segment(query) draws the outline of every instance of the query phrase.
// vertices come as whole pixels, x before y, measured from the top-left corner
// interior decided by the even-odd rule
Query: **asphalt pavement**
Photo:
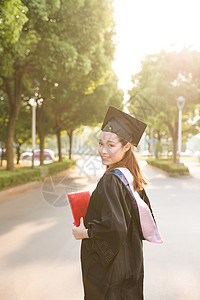
[[[80,242],[73,239],[71,232],[73,226],[72,214],[66,197],[66,193],[85,190],[93,191],[104,170],[98,158],[86,156],[78,162],[77,167],[48,178],[44,183],[32,183],[6,190],[0,193],[0,300],[83,300],[83,291],[81,279],[80,258]],[[167,176],[164,172],[140,162],[143,171],[149,183],[146,190],[150,198],[159,229],[164,241],[163,245],[144,243],[145,275],[145,300],[200,300],[200,241],[199,236],[200,220],[199,216],[200,204],[200,178],[198,169],[189,177],[173,178]]]

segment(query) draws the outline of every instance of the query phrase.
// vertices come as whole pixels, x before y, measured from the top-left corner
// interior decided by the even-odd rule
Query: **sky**
[[[158,53],[163,49],[167,51],[181,51],[185,46],[200,49],[200,0],[129,0],[114,0],[114,18],[116,25],[116,35],[115,39],[116,47],[115,60],[113,63],[113,68],[119,79],[118,85],[125,93],[125,98],[127,98],[127,90],[132,88],[131,79],[131,75],[140,71],[140,61],[146,57],[144,55]]]

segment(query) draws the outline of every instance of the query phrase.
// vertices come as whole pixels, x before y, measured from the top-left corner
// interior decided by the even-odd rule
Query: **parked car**
[[[27,152],[23,152],[21,155],[21,158],[24,159],[30,159],[32,156],[32,152],[26,151]]]
[[[54,158],[54,151],[53,151],[49,149],[44,149],[44,160],[53,160]],[[25,152],[21,154],[22,159],[29,159],[29,161],[32,157],[32,152],[28,152],[30,151],[26,152]],[[38,158],[39,160],[40,156],[40,149],[36,149],[34,152],[34,158]]]

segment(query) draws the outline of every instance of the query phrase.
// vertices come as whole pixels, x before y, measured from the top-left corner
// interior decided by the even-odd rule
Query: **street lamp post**
[[[182,110],[184,106],[185,102],[185,98],[181,96],[180,96],[176,99],[177,103],[177,106],[179,110],[179,114],[178,127],[178,167],[180,167],[180,160],[181,146],[181,142],[182,126]]]
[[[31,98],[29,101],[29,103],[32,107],[32,168],[34,168],[34,156],[35,146],[35,142],[36,126],[36,107],[37,105],[36,100],[35,98]]]

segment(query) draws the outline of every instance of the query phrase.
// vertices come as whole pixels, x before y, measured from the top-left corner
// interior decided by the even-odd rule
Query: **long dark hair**
[[[147,183],[143,176],[140,168],[134,153],[132,147],[130,147],[130,149],[125,153],[123,159],[118,162],[111,165],[107,166],[106,172],[108,172],[114,170],[115,168],[122,167],[126,167],[132,174],[134,178],[134,190],[138,190],[136,189],[142,190],[143,188],[143,184],[146,185],[147,185]],[[125,146],[128,142],[127,140],[118,136],[119,142],[123,145],[121,146]]]

